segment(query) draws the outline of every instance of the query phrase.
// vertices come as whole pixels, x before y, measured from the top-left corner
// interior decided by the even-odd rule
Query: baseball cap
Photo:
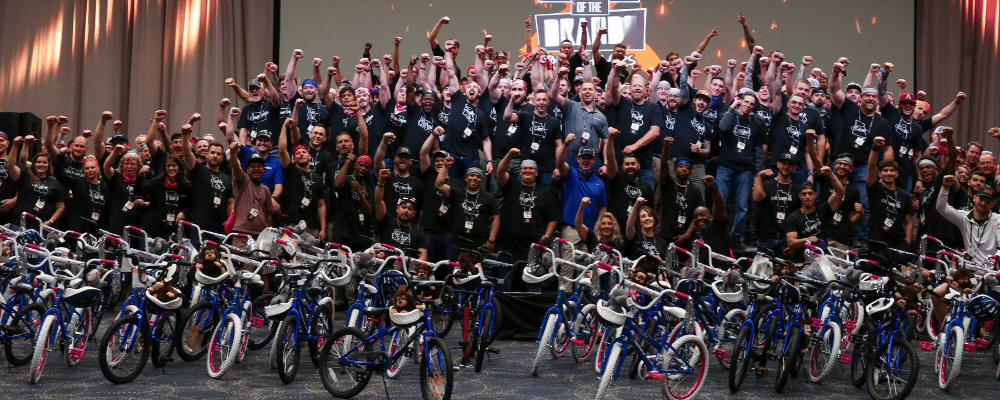
[[[509,58],[508,55],[508,53],[503,51],[498,51],[497,53],[496,51],[494,58],[504,57],[505,58]]]
[[[862,90],[862,86],[859,84],[855,82],[850,82],[846,87],[845,91],[850,89],[853,88],[854,88],[860,91]]]
[[[127,135],[119,133],[119,134],[114,135],[110,140],[112,144],[115,140],[120,140],[126,143],[130,142],[127,136]]]
[[[779,157],[778,161],[788,161],[794,163],[795,163],[795,156],[790,153],[784,153]]]
[[[594,148],[590,147],[581,147],[578,152],[577,157],[581,157],[585,156],[596,157],[596,151]]]
[[[395,152],[395,156],[406,156],[412,158],[412,154],[408,147],[404,146],[402,146]]]
[[[398,201],[398,205],[409,205],[412,207],[416,208],[416,206],[417,202],[415,198],[411,196],[401,196]]]
[[[248,165],[255,162],[263,164],[265,163],[265,159],[259,154],[255,152],[255,153],[251,154],[249,158],[248,157],[247,165]]]
[[[583,82],[584,80],[583,76],[581,75],[576,75],[574,79],[574,83],[577,82]]]
[[[254,141],[261,139],[273,140],[271,136],[269,131],[265,130],[259,130],[261,131],[257,131],[257,135],[254,137]]]
[[[908,102],[916,104],[916,97],[914,94],[910,93],[904,93],[900,95],[899,99],[899,103]]]
[[[743,96],[746,93],[751,93],[755,95],[756,95],[756,93],[752,88],[748,88],[744,87],[745,88],[741,88],[738,93],[739,96]]]
[[[694,96],[694,98],[702,97],[707,101],[711,101],[711,96],[707,90],[699,90]]]
[[[681,89],[677,88],[670,88],[667,92],[667,96],[680,96],[682,93]]]
[[[821,87],[817,87],[812,90],[812,94],[823,93],[821,94],[827,95],[828,93],[826,89]]]
[[[809,77],[807,80],[812,88],[816,88],[820,87],[820,82],[814,78]]]
[[[878,91],[876,88],[872,87],[867,87],[862,90],[862,94],[869,94],[869,93],[878,95]]]
[[[256,80],[250,80],[247,85],[247,90],[249,90],[253,87],[262,88],[261,84]]]
[[[446,151],[442,150],[438,150],[433,154],[432,158],[441,157],[446,158],[450,156],[450,154]]]
[[[983,187],[979,189],[976,195],[978,196],[982,196],[986,197],[991,201],[995,201],[996,191],[992,187],[988,186],[983,186]]]
[[[656,87],[659,88],[671,88],[670,83],[664,80],[661,80],[657,85]]]

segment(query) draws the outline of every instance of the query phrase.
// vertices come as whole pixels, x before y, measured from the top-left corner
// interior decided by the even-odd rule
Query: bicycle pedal
[[[487,349],[488,353],[495,354],[501,354],[501,349],[494,347],[490,347]]]
[[[174,358],[169,356],[161,356],[160,359],[165,363],[174,362]]]
[[[586,342],[584,340],[580,339],[572,339],[571,342],[573,345],[580,346],[585,346],[586,344]]]
[[[764,367],[755,367],[754,372],[758,378],[762,377],[767,376],[768,372],[768,370]]]
[[[73,348],[70,355],[74,361],[78,361],[84,358],[86,353],[85,349],[79,348]]]
[[[265,326],[264,319],[263,319],[259,317],[252,317],[251,320],[251,326],[255,328],[261,328]]]
[[[981,349],[985,349],[989,347],[989,342],[986,340],[982,338],[976,338],[975,341],[976,346]]]
[[[920,344],[920,349],[926,351],[932,351],[934,348],[935,342],[921,341]]]
[[[458,341],[458,345],[463,348],[467,346],[470,343],[467,341]]]
[[[715,357],[721,360],[725,360],[729,358],[728,352],[724,349],[717,348],[715,351]]]
[[[659,381],[663,381],[665,378],[664,374],[656,371],[652,371],[648,373],[648,377],[649,379],[653,379]]]
[[[965,342],[963,346],[964,350],[971,353],[971,352],[975,352],[977,346],[975,343],[969,342]]]
[[[848,320],[846,321],[844,321],[843,324],[844,328],[848,330],[854,330],[856,327],[856,321]]]
[[[817,318],[812,318],[810,326],[814,329],[818,329],[822,328],[823,322],[822,320]]]
[[[839,362],[842,364],[851,364],[852,360],[852,354],[846,354],[842,353],[839,358]]]

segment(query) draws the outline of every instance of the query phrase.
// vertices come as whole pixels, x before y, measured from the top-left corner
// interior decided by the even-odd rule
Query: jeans
[[[551,189],[553,181],[552,176],[553,171],[539,171],[535,181],[543,188],[547,190]]]
[[[869,230],[869,224],[870,212],[866,181],[868,170],[868,165],[862,165],[854,167],[849,177],[850,184],[854,185],[860,191],[860,201],[864,209],[864,214],[861,221],[854,239],[858,240],[863,246],[868,244]]]
[[[717,171],[717,183],[721,194],[727,203],[731,198],[730,194],[734,192],[733,205],[733,221],[731,234],[737,236],[745,243],[747,239],[744,237],[745,221],[749,205],[753,179],[753,171],[736,172],[727,167],[719,165]]]
[[[447,259],[447,247],[451,240],[451,233],[446,231],[439,231],[425,230],[423,233],[424,239],[424,243],[427,253],[429,262],[436,262]]]
[[[902,189],[907,193],[911,193],[914,185],[914,175],[908,172],[899,172],[895,182],[896,182],[896,186]]]
[[[478,165],[479,161],[463,156],[453,155],[455,162],[451,167],[449,171],[449,176],[462,182],[468,169],[473,166],[482,167]]]
[[[649,169],[638,169],[638,179],[647,183],[652,187],[655,185],[653,177],[653,171]]]

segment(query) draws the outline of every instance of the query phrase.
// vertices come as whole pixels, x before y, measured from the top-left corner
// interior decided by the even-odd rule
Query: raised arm
[[[183,155],[186,169],[190,170],[194,168],[196,163],[196,158],[191,149],[191,142],[190,137],[193,132],[193,126],[190,124],[186,124],[181,127]]]
[[[583,197],[579,206],[577,212],[575,216],[575,226],[580,237],[586,240],[589,232],[589,228],[585,225],[584,220],[585,210],[589,205],[592,200],[588,197]]]
[[[646,203],[646,199],[640,196],[636,200],[634,204],[631,208],[629,214],[627,218],[626,227],[626,239],[633,240],[635,236],[636,232],[635,226],[637,221],[640,208]]]
[[[166,130],[166,126],[161,122],[167,115],[167,111],[163,110],[159,110],[155,112],[150,128],[147,133],[147,146],[151,156],[157,153],[159,149],[155,139],[157,138],[159,133],[165,134]],[[162,143],[169,143],[169,140]],[[103,143],[99,144],[103,146]]]
[[[768,168],[765,168],[758,173],[755,178],[753,185],[752,193],[752,197],[754,202],[759,202],[763,201],[766,197],[766,192],[764,191],[763,184],[764,179],[771,177],[774,174],[772,170]]]
[[[439,141],[437,132],[436,133],[428,135],[421,147],[420,152],[420,164],[421,172],[425,171],[429,168],[433,167],[433,161],[431,157],[432,152],[437,150],[435,148]],[[443,128],[436,127],[435,132],[440,128],[443,132]]]
[[[834,193],[827,199],[827,203],[833,212],[837,212],[839,209],[845,192],[845,188],[838,178],[834,175],[832,169],[828,166],[824,166],[819,169],[819,174],[828,177],[832,188],[834,189]]]
[[[237,84],[233,78],[228,78],[223,82],[232,89],[235,93],[238,98],[242,100],[246,103],[250,103],[252,100],[252,98],[248,91],[238,84]]]
[[[703,53],[705,49],[708,45],[712,37],[716,36],[719,34],[717,30],[717,25],[713,29],[698,46],[695,51],[699,53]]]
[[[391,175],[391,171],[387,169],[382,169],[378,170],[377,183],[374,193],[374,197],[373,201],[376,220],[380,221],[386,216],[386,206],[384,202],[385,182]]]
[[[943,127],[941,134],[942,138],[946,139],[947,156],[944,165],[943,172],[948,175],[953,175],[955,172],[957,161],[958,152],[953,137],[953,128],[949,127]]]
[[[490,79],[488,87],[489,92],[492,103],[495,104],[500,100],[502,94],[498,87],[501,77],[504,76],[507,71],[509,71],[509,64],[502,64],[497,67],[497,72]]]
[[[445,67],[448,72],[449,84],[454,88],[459,88],[459,81],[457,77],[456,70],[451,49],[453,44],[450,40],[446,42],[444,56],[445,62]]]
[[[98,143],[103,145],[93,147],[96,158],[103,159],[105,155],[106,151],[105,147],[103,146],[105,134],[106,123],[112,119],[114,114],[110,111],[104,111],[102,114],[97,126],[94,131],[94,143]]]
[[[565,138],[564,144],[557,149],[556,161],[556,165],[560,173],[560,176],[566,176],[569,170],[569,166],[566,162],[567,155],[569,146],[575,139],[575,134],[571,133],[568,133]]]
[[[46,119],[47,129],[44,142],[44,145],[49,155],[51,162],[55,161],[59,153],[58,149],[55,145],[58,131],[59,131],[62,124],[68,122],[68,118],[63,116],[59,117],[53,116],[48,116]],[[66,122],[59,122],[63,120]]]
[[[288,139],[287,139],[289,127],[290,126],[296,123],[292,118],[286,118],[283,123],[278,141],[279,147],[279,158],[282,168],[287,168],[291,161],[291,157],[289,156],[288,145]]]
[[[446,16],[440,19],[433,28],[428,37],[429,43],[432,49],[439,47],[439,42],[437,41],[437,37],[442,26],[450,23],[450,18]]]
[[[435,188],[442,196],[446,198],[450,197],[451,186],[448,183],[448,174],[449,170],[454,163],[454,158],[450,156],[445,159],[445,167],[439,170],[437,176],[435,180]]]
[[[517,114],[513,112],[513,107],[515,103],[521,100],[524,95],[518,93],[512,94],[512,98],[507,104],[503,113],[502,117],[504,121],[510,124],[518,124],[519,118]]]
[[[706,175],[703,179],[703,183],[706,193],[710,193],[711,198],[713,202],[713,216],[715,221],[725,221],[728,219],[725,207],[725,202],[721,193],[716,184],[714,176],[710,175]]]
[[[619,79],[620,71],[625,68],[625,64],[619,60],[614,60],[612,63],[612,68],[607,79],[607,91],[610,96],[611,103],[616,106],[619,104],[621,96],[620,88],[621,84]]]
[[[840,62],[833,64],[833,70],[829,78],[829,87],[832,104],[838,108],[842,107],[846,97],[842,87],[843,72],[845,71],[845,65]]]
[[[614,145],[615,138],[619,136],[620,132],[616,128],[609,127],[608,132],[608,142],[611,145],[604,146],[604,157],[607,170],[606,174],[609,179],[613,179],[617,176],[618,168],[616,157],[617,152]]]
[[[20,181],[21,171],[18,166],[17,159],[19,154],[23,148],[28,146],[21,146],[25,138],[18,136],[11,141],[6,159],[6,164],[9,176],[14,182]]]
[[[958,92],[955,99],[949,105],[942,109],[939,113],[932,116],[932,123],[935,127],[948,118],[956,111],[958,106],[965,100],[967,96],[964,92]]]
[[[352,153],[347,155],[347,159],[341,167],[340,171],[336,176],[334,180],[334,187],[337,189],[341,189],[346,181],[346,177],[350,174],[350,169],[354,162],[358,157]]]
[[[387,150],[387,146],[395,139],[395,134],[388,132],[383,135],[382,139],[379,144],[374,155],[375,160],[374,169],[379,170],[385,168],[384,158],[385,158]]]
[[[531,39],[532,34],[531,23],[531,15],[525,20],[525,38],[526,54],[531,54],[533,50],[532,48],[533,46]]]
[[[295,96],[297,88],[295,82],[295,71],[298,60],[302,58],[305,55],[301,49],[295,49],[289,62],[286,69],[284,80],[286,84],[285,93],[282,93],[285,100],[290,100]]]
[[[497,169],[498,169],[496,177],[497,177],[497,182],[500,187],[505,186],[509,180],[509,175],[508,171],[511,162],[513,158],[520,157],[520,151],[517,147],[512,147],[508,152],[502,159],[499,163]]]
[[[116,145],[112,151],[112,154],[105,159],[103,167],[104,175],[109,179],[114,178],[115,171],[113,167],[116,159],[121,155],[125,153],[125,147],[122,145]]]
[[[744,34],[744,38],[746,42],[746,46],[748,49],[752,49],[756,47],[755,44],[755,39],[753,38],[751,30],[746,23],[745,17],[743,15],[741,10],[738,17],[738,21],[741,25],[743,29]],[[751,75],[748,73],[746,74],[749,76]]]
[[[373,65],[378,67],[383,83],[379,92],[379,103],[384,107],[386,106],[389,100],[395,96],[388,81],[388,69],[389,65],[392,61],[392,56],[387,54],[383,56],[383,62],[379,62],[377,59],[372,61]]]
[[[868,168],[866,180],[867,186],[873,186],[878,180],[878,169],[877,167],[879,151],[886,145],[885,140],[882,136],[874,137],[871,151],[868,160]]]

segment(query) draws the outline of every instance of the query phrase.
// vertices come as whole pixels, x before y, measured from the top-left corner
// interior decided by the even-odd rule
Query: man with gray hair
[[[534,159],[522,159],[520,166],[520,181],[512,179],[508,171],[510,162],[521,154],[521,150],[512,147],[501,161],[497,170],[497,179],[505,199],[500,210],[500,225],[499,248],[509,253],[508,260],[501,260],[512,264],[519,260],[526,260],[531,243],[549,245],[553,236],[560,216],[559,204],[552,192],[538,184],[538,165]],[[510,291],[512,280],[508,279],[497,287],[502,291]],[[541,287],[529,287],[528,290],[540,290]],[[502,276],[508,271],[501,271]]]

